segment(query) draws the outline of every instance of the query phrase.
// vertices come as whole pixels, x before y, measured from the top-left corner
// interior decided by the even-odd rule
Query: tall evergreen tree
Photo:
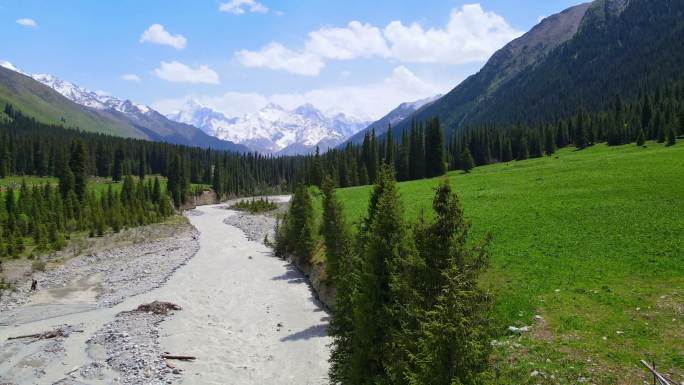
[[[361,270],[359,274],[359,282],[354,298],[355,310],[353,316],[354,329],[352,335],[349,361],[341,377],[349,384],[371,384],[384,383],[385,370],[391,363],[387,361],[392,355],[392,334],[398,327],[392,315],[392,309],[395,305],[391,285],[393,273],[401,259],[411,252],[407,244],[406,229],[403,210],[392,171],[385,167],[381,170],[380,177],[372,195],[368,215],[365,222],[370,226],[364,231],[361,254]]]
[[[74,177],[74,191],[79,201],[83,201],[85,197],[87,181],[86,168],[86,155],[83,141],[79,140],[75,140],[72,144],[69,165]]]
[[[444,137],[439,119],[435,118],[429,122],[427,126],[425,143],[426,173],[426,177],[430,178],[440,176],[446,172],[444,146]]]
[[[475,167],[475,163],[469,149],[466,147],[461,155],[461,161],[460,163],[462,168],[464,172],[468,173]]]

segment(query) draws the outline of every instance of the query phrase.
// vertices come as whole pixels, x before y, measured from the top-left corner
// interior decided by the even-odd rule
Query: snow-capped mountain
[[[315,150],[317,145],[323,151],[335,147],[360,130],[367,126],[367,122],[340,114],[327,116],[311,104],[305,104],[293,110],[288,110],[278,105],[271,103],[255,113],[239,117],[227,117],[223,114],[195,101],[189,101],[179,110],[167,116],[169,119],[197,126],[212,136],[242,144],[257,152],[287,155],[309,153]]]
[[[149,107],[137,104],[129,100],[122,100],[102,92],[92,91],[78,86],[72,83],[59,79],[52,75],[45,74],[28,75],[43,84],[48,86],[74,102],[78,104],[99,110],[106,110],[111,109],[128,115],[147,114],[152,110]]]

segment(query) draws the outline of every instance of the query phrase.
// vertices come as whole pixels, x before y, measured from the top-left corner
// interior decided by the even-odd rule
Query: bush
[[[278,208],[277,204],[269,201],[268,198],[260,198],[257,200],[253,198],[252,200],[242,200],[238,202],[231,206],[231,209],[242,211],[247,211],[253,214],[267,212],[275,210]]]
[[[31,267],[34,273],[35,272],[44,272],[46,269],[46,265],[44,261],[40,260],[37,260],[32,263]]]

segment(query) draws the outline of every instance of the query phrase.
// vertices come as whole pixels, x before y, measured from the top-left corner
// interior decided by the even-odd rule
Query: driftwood
[[[197,358],[193,356],[173,355],[169,355],[165,354],[161,356],[163,357],[161,358],[174,360],[189,361],[193,361],[197,359]]]
[[[80,330],[68,330],[64,328],[60,328],[52,330],[41,333],[38,333],[13,337],[8,337],[8,340],[12,340],[30,338],[41,340],[44,339],[49,339],[59,337],[67,337],[73,332],[83,332]]]
[[[168,302],[155,301],[148,304],[142,304],[137,307],[134,311],[143,312],[150,312],[155,314],[166,315],[169,310],[182,310],[181,306]]]

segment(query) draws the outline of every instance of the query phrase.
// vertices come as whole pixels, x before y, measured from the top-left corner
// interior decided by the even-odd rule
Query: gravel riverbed
[[[14,290],[0,297],[0,384],[161,384],[172,383],[182,372],[168,367],[161,357],[162,351],[159,336],[159,324],[169,316],[143,312],[131,312],[122,304],[125,300],[162,286],[176,270],[194,256],[199,248],[198,232],[186,221],[173,225],[153,225],[143,229],[128,230],[127,237],[136,237],[132,242],[111,242],[119,247],[100,249],[60,261],[48,260],[49,270],[19,276],[38,280],[38,291],[31,291],[28,284],[16,286]],[[7,340],[8,337],[45,332],[56,328],[74,331],[58,337],[43,340],[31,338]]]

